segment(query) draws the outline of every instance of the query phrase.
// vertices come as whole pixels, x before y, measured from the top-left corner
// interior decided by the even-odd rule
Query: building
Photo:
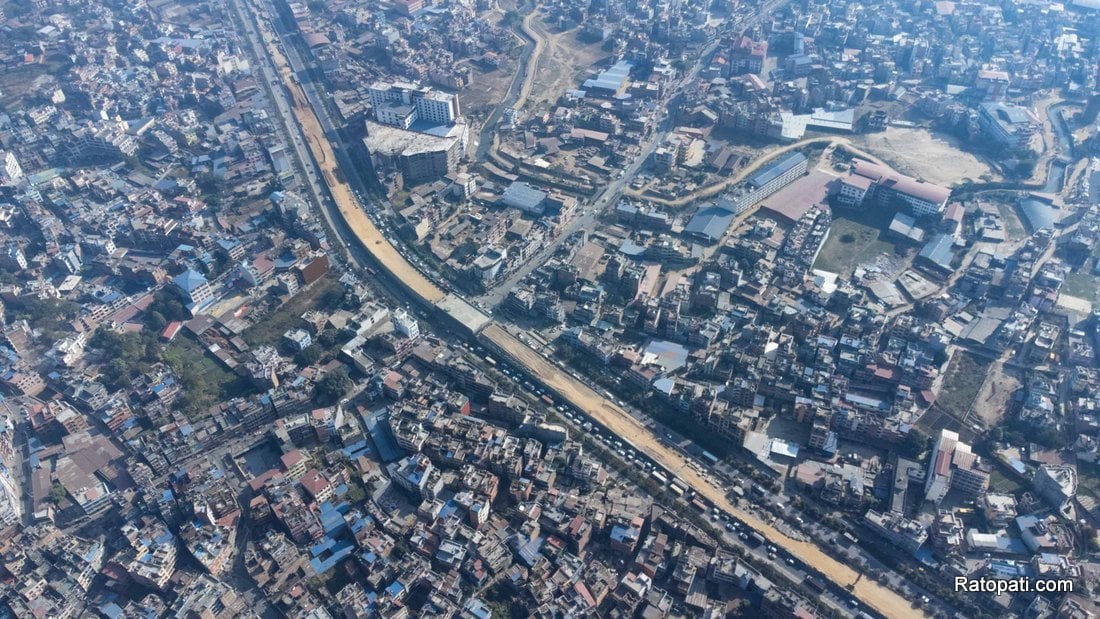
[[[893,512],[882,513],[870,510],[864,515],[864,523],[873,530],[884,537],[889,541],[910,553],[915,553],[924,543],[928,538],[928,532],[926,526],[917,521],[911,520]]]
[[[1012,150],[1022,150],[1031,148],[1032,142],[1036,136],[1041,123],[1031,111],[1019,106],[998,101],[986,101],[979,106],[979,126],[985,135],[991,138],[1001,147]]]
[[[392,321],[395,330],[410,339],[416,339],[420,334],[419,325],[415,317],[414,317],[403,308],[399,308],[392,313]]]
[[[739,187],[739,192],[732,197],[733,211],[738,214],[757,204],[791,183],[806,173],[808,168],[808,161],[805,155],[800,152],[792,152],[782,157],[777,161],[757,172]]]
[[[545,210],[548,194],[535,188],[523,181],[515,181],[510,184],[501,195],[500,203],[506,206],[519,209],[524,212],[539,215]]]
[[[884,166],[857,159],[852,164],[848,178],[843,179],[839,193],[842,201],[854,206],[860,206],[870,200],[879,205],[886,206],[899,203],[918,217],[939,217],[945,208],[951,193],[950,189],[898,173]],[[858,176],[867,180],[857,180]]]
[[[193,313],[204,308],[214,300],[214,289],[204,275],[193,269],[189,269],[173,278],[173,283],[177,291],[185,300],[189,309]]]
[[[981,464],[980,457],[972,452],[970,445],[961,442],[957,433],[944,429],[933,449],[925,484],[925,499],[938,504],[944,498],[949,490],[954,489],[972,498],[976,498],[988,488],[990,472],[989,466]]]
[[[364,143],[370,154],[372,163],[377,170],[394,169],[400,172],[407,184],[416,184],[437,179],[457,172],[458,164],[464,154],[468,138],[468,125],[460,119],[453,124],[421,126],[414,124],[408,126],[384,124],[380,122],[366,121],[367,132]]]
[[[0,149],[0,186],[11,186],[19,183],[25,176],[21,166],[13,153],[6,150]]]
[[[419,120],[434,125],[447,125],[454,124],[460,115],[458,95],[440,92],[427,87],[401,82],[377,82],[369,88],[369,97],[378,122],[408,129]]]
[[[1036,491],[1041,497],[1053,506],[1060,509],[1076,496],[1078,481],[1077,472],[1074,467],[1063,465],[1042,465],[1036,472],[1033,479],[1033,484]]]

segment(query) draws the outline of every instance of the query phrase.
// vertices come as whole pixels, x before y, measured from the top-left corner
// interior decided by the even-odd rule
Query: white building
[[[4,150],[0,150],[0,185],[8,186],[16,184],[24,178],[24,173],[18,161],[12,152]]]
[[[402,82],[377,82],[369,88],[370,101],[378,122],[407,129],[419,119],[434,125],[453,125],[460,115],[457,95],[444,93],[414,84]]]
[[[393,312],[392,319],[394,329],[409,339],[416,339],[420,334],[418,321],[402,307]]]

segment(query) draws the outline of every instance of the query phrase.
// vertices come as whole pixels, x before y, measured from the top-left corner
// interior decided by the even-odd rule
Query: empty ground
[[[835,211],[829,235],[812,268],[838,273],[846,277],[858,266],[866,263],[880,254],[895,255],[895,244],[885,239],[885,233],[893,213],[880,209],[864,214],[851,214],[841,211]]]
[[[974,155],[959,149],[954,144],[954,138],[936,135],[925,129],[889,127],[885,131],[853,137],[853,142],[880,156],[900,172],[945,186],[952,186],[967,180],[1000,180],[999,176],[991,167]]]
[[[553,26],[546,24],[540,16],[532,21],[532,30],[545,40],[546,46],[544,53],[540,57],[530,98],[526,104],[530,110],[549,109],[567,89],[579,87],[589,69],[608,54],[602,50],[602,43],[581,41],[577,36],[579,28],[559,32]]]
[[[966,417],[981,391],[990,367],[990,361],[979,358],[965,351],[959,350],[953,356],[945,375],[943,386],[937,398],[936,407],[948,413],[960,421],[966,422]]]
[[[988,378],[982,386],[973,403],[973,412],[985,427],[992,427],[999,423],[1004,416],[1010,400],[1023,383],[1015,371],[1005,368],[1002,363],[996,362],[990,368]]]

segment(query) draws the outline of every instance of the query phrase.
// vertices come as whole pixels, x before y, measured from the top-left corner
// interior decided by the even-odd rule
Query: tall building
[[[415,339],[420,335],[419,325],[415,317],[410,314],[403,308],[399,308],[392,314],[392,320],[395,330],[410,339]]]
[[[944,429],[933,449],[925,484],[925,499],[938,504],[946,495],[949,490],[954,489],[971,497],[976,498],[988,488],[990,472],[988,465],[983,465],[979,456],[973,453],[970,445],[960,442],[958,433]]]
[[[4,150],[0,150],[0,185],[14,185],[24,178],[24,173],[18,161],[12,152]]]
[[[407,129],[418,120],[434,125],[444,125],[453,124],[460,115],[458,95],[444,93],[414,84],[402,82],[377,82],[369,88],[369,97],[377,120],[382,123]]]

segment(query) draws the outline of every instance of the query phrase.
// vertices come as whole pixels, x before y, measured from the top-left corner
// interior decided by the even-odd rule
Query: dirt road
[[[860,578],[856,571],[827,555],[816,544],[793,540],[751,514],[740,509],[727,499],[724,490],[711,483],[689,466],[685,458],[660,442],[654,434],[620,407],[563,371],[514,337],[499,325],[493,323],[482,332],[483,337],[508,355],[516,363],[534,374],[548,387],[576,408],[584,412],[626,442],[649,456],[681,479],[700,495],[762,534],[769,542],[785,549],[841,587],[853,586],[852,592],[859,600],[887,617],[921,617],[921,613],[895,592],[868,578]]]
[[[629,189],[623,192],[627,195],[670,207],[682,207],[693,201],[714,196],[744,180],[764,166],[776,159],[779,155],[811,145],[825,143],[847,151],[854,156],[888,167],[890,166],[877,157],[852,145],[848,139],[834,136],[805,139],[768,152],[740,170],[734,175],[718,183],[704,187],[694,192],[671,200],[645,195],[643,191]]]
[[[350,187],[337,173],[337,159],[329,141],[325,136],[320,124],[288,63],[275,45],[265,40],[268,50],[292,98],[293,112],[307,139],[308,146],[323,175],[327,186],[346,224],[383,268],[418,296],[432,304],[442,301],[446,294],[410,264],[385,237],[361,208]]]

